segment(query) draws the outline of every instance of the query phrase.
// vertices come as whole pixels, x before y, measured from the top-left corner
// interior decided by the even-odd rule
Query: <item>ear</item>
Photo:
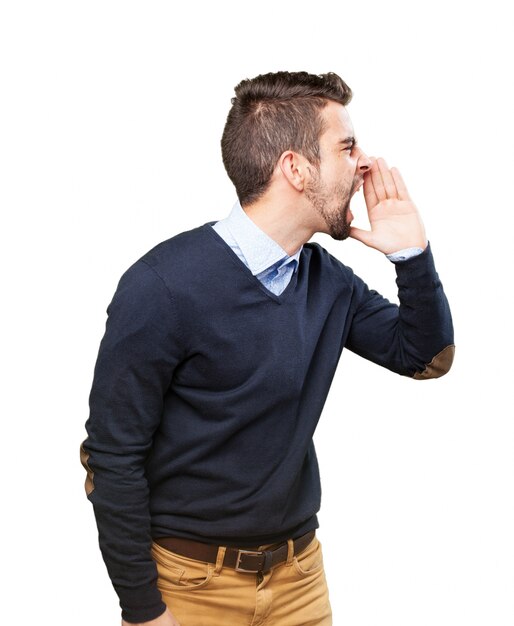
[[[305,179],[304,173],[306,169],[304,159],[295,152],[289,150],[282,153],[278,160],[277,164],[286,180],[298,191],[304,191]]]

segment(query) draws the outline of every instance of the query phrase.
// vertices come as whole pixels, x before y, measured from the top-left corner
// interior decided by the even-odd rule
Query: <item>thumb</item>
[[[360,229],[355,227],[350,227],[349,237],[350,237],[362,242],[363,243],[368,246],[373,247],[372,242],[372,232]]]

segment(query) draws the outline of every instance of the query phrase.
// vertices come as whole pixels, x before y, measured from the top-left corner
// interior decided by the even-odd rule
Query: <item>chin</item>
[[[348,221],[349,206],[347,205],[342,213],[342,219],[337,221],[336,223],[329,224],[330,235],[337,240],[344,240],[348,238],[350,234],[351,226],[351,221]]]
[[[331,233],[332,238],[336,240],[341,241],[346,240],[349,236],[349,229],[345,229],[343,232],[339,232]]]

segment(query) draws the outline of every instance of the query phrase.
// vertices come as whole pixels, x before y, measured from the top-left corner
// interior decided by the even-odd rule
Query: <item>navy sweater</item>
[[[87,471],[86,492],[94,507],[102,553],[126,620],[136,622],[153,619],[165,609],[156,585],[156,568],[151,556],[151,538],[172,535],[228,545],[272,543],[317,528],[321,493],[318,466],[312,437],[325,402],[343,346],[401,375],[422,379],[440,376],[450,368],[453,355],[453,329],[449,307],[434,265],[430,246],[420,255],[396,265],[399,305],[390,303],[316,242],[304,243],[296,273],[280,296],[272,293],[249,270],[208,222],[164,241],[144,255],[123,274],[107,311],[108,317],[95,368],[90,398],[90,415],[86,425],[88,436],[81,446],[81,460]]]

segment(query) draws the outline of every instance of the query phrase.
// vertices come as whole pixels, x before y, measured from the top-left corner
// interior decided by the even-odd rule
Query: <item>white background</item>
[[[11,2],[0,8],[0,184],[2,219],[2,402],[1,441],[2,518],[3,624],[119,625],[119,608],[100,556],[92,508],[85,496],[77,448],[84,437],[93,369],[109,303],[121,273],[153,245],[184,230],[228,215],[236,196],[221,162],[220,140],[234,86],[244,78],[279,70],[339,73],[355,93],[348,109],[362,149],[399,168],[424,219],[438,270],[451,305],[455,327],[456,355],[452,371],[443,379],[420,382],[397,376],[344,351],[315,438],[322,476],[323,497],[319,529],[336,626],[511,626],[514,622],[514,486],[512,386],[512,192],[513,101],[510,24],[500,2],[317,2],[199,3],[87,1]],[[385,296],[396,301],[395,268],[380,254],[355,241],[338,242],[323,234],[313,237]],[[353,207],[359,224],[365,224],[365,208],[360,195]]]

